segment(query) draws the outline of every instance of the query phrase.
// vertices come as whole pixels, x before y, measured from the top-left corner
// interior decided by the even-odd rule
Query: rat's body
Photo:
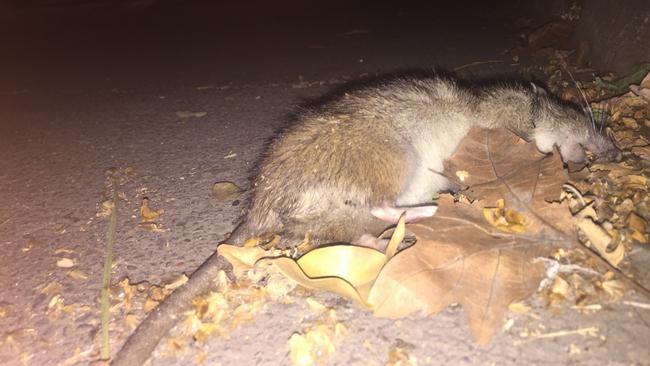
[[[557,102],[536,86],[508,85],[474,88],[461,87],[455,80],[441,77],[394,79],[383,83],[352,90],[298,116],[293,126],[275,140],[262,163],[253,187],[251,207],[243,222],[227,242],[234,243],[241,242],[251,236],[274,232],[292,240],[300,240],[308,230],[316,242],[350,242],[365,233],[379,234],[387,225],[370,214],[371,208],[383,205],[412,206],[430,203],[435,193],[451,188],[446,178],[437,173],[443,171],[443,161],[451,156],[471,127],[507,128],[525,138],[534,140],[541,151],[550,152],[557,144],[565,161],[581,161],[585,158],[583,146],[598,156],[610,158],[619,153],[611,142],[596,132],[588,118],[573,108]]]
[[[352,242],[365,233],[378,234],[388,225],[374,216],[380,206],[412,206],[430,203],[434,193],[451,188],[448,181],[438,173],[443,170],[443,161],[452,154],[471,127],[507,128],[523,137],[534,141],[542,152],[551,152],[557,145],[565,161],[584,161],[584,147],[601,160],[617,160],[621,154],[611,141],[598,133],[586,116],[573,108],[559,103],[534,86],[511,85],[476,88],[461,87],[456,80],[438,77],[397,79],[351,90],[297,116],[294,124],[273,142],[261,164],[253,189],[250,209],[240,225],[226,242],[239,243],[252,236],[275,232],[290,241],[301,239],[309,230],[315,243]],[[160,339],[175,324],[175,317],[188,307],[192,299],[207,290],[224,264],[218,255],[214,254],[193,274],[189,282],[170,295],[138,328],[115,358],[113,365],[138,365],[144,362]]]

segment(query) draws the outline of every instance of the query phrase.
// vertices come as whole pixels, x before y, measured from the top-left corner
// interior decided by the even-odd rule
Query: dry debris
[[[57,267],[64,268],[70,268],[75,266],[75,264],[73,260],[69,258],[63,257],[65,258],[60,258],[56,263]]]
[[[387,361],[386,366],[417,366],[417,360],[414,356],[410,355],[406,349],[402,347],[396,347],[389,352],[388,363]]]
[[[165,228],[163,224],[155,221],[157,219],[164,213],[164,209],[154,210],[150,208],[150,201],[148,197],[143,197],[140,209],[140,213],[142,221],[138,226],[152,232],[165,232],[170,229]]]
[[[212,191],[213,195],[217,200],[222,201],[230,200],[238,198],[244,191],[243,189],[239,187],[235,184],[231,182],[225,181],[217,182],[213,185]]]
[[[301,332],[294,333],[289,340],[290,358],[294,366],[299,366],[322,365],[331,355],[335,353],[337,348],[345,337],[348,329],[340,322],[338,322],[335,311],[331,309],[324,313],[321,317],[307,327]]]
[[[141,217],[143,222],[150,222],[155,220],[161,215],[164,213],[164,209],[155,210],[151,209],[149,205],[149,201],[150,201],[148,197],[144,197],[142,200],[141,208],[140,209]]]

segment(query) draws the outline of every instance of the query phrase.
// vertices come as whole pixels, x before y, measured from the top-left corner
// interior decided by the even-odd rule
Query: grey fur
[[[565,161],[584,161],[586,148],[605,161],[620,158],[620,152],[611,141],[593,129],[587,117],[572,107],[558,102],[537,86],[505,85],[476,88],[463,87],[455,79],[436,77],[413,77],[400,78],[350,91],[317,107],[309,109],[297,117],[295,124],[273,142],[254,182],[250,210],[228,242],[237,242],[253,235],[276,232],[297,240],[310,230],[316,242],[352,241],[365,233],[378,234],[387,225],[370,215],[370,208],[384,204],[403,206],[427,204],[435,193],[450,188],[448,181],[438,173],[443,170],[443,161],[451,155],[471,127],[496,128],[505,127],[525,138],[534,140],[541,152],[551,152],[554,145],[558,146]]]

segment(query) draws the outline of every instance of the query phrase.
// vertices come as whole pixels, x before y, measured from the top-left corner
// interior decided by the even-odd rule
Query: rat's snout
[[[596,163],[616,162],[620,162],[622,159],[622,152],[617,148],[613,148],[602,154],[600,154],[592,161]]]

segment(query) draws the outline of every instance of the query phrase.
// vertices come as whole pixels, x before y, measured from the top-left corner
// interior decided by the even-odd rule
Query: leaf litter
[[[150,206],[150,199],[147,197],[143,197],[142,200],[140,210],[140,214],[142,221],[139,225],[140,227],[153,232],[165,232],[169,230],[161,223],[155,221],[164,213],[164,209],[153,210]]]
[[[338,321],[335,310],[329,309],[322,314],[318,319],[314,321],[301,331],[293,334],[288,341],[289,347],[289,357],[294,365],[305,366],[317,364],[324,364],[328,357],[335,353],[338,346],[340,345],[348,331],[344,324]]]

